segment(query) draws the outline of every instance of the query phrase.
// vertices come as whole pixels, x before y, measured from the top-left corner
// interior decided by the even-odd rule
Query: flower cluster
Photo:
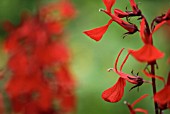
[[[12,112],[16,113],[27,114],[65,114],[74,111],[76,103],[76,97],[74,93],[75,85],[75,80],[73,77],[69,68],[70,55],[70,51],[66,43],[65,29],[64,31],[66,22],[72,19],[75,15],[75,9],[71,2],[67,0],[63,0],[56,3],[52,3],[39,9],[38,13],[34,15],[27,13],[23,13],[20,25],[16,26],[12,25],[9,21],[4,23],[4,27],[9,33],[6,41],[4,45],[5,50],[9,55],[8,68],[11,72],[11,75],[6,85],[5,86],[5,90],[10,99],[12,108]]]
[[[94,40],[98,41],[102,39],[103,36],[112,22],[114,22],[121,26],[124,29],[128,31],[124,34],[123,39],[126,35],[133,34],[139,31],[140,37],[144,45],[139,49],[137,50],[132,49],[128,49],[128,53],[125,59],[120,67],[120,71],[117,70],[117,65],[119,57],[124,49],[124,48],[120,51],[117,58],[115,63],[114,68],[110,68],[108,71],[112,70],[117,74],[120,76],[118,80],[115,85],[110,88],[106,90],[102,93],[102,98],[107,101],[110,102],[114,103],[120,101],[123,96],[124,92],[124,89],[126,85],[126,81],[131,82],[129,83],[136,84],[130,90],[136,87],[137,87],[141,86],[144,82],[151,83],[153,90],[154,98],[155,110],[155,114],[159,114],[158,113],[159,110],[161,114],[163,112],[161,111],[170,107],[169,96],[170,96],[169,89],[169,77],[167,83],[164,88],[160,91],[156,93],[156,84],[155,79],[157,79],[161,80],[165,82],[164,78],[160,76],[156,76],[155,73],[155,66],[156,64],[158,69],[157,60],[163,58],[165,54],[161,51],[157,49],[153,42],[153,34],[165,23],[169,23],[170,21],[170,10],[166,11],[168,12],[159,16],[158,16],[154,19],[153,20],[151,24],[149,25],[147,20],[142,11],[138,6],[135,1],[136,0],[129,0],[130,5],[132,10],[130,12],[126,7],[126,11],[122,11],[121,9],[114,9],[114,12],[112,12],[112,8],[117,0],[103,0],[104,6],[105,4],[106,9],[100,9],[99,11],[103,12],[108,15],[110,19],[106,25],[93,29],[84,31],[84,35],[85,34]],[[133,56],[137,61],[147,63],[147,65],[144,69],[144,74],[148,77],[152,79],[152,82],[148,81],[145,81],[141,76],[135,75],[132,73],[133,75],[128,74],[123,72],[122,69],[125,63],[128,59],[129,55]],[[136,112],[142,112],[146,114],[147,114],[147,111],[142,109],[136,110],[136,111],[131,108],[135,105],[132,105],[126,103],[128,106],[130,110],[131,114],[136,114]],[[139,22],[140,20],[140,27],[139,27],[135,24],[131,22],[130,23],[130,18],[136,17],[137,15]],[[144,95],[140,100],[147,96],[145,95]],[[122,18],[126,18],[126,21],[122,19]],[[152,66],[149,70],[148,66]]]

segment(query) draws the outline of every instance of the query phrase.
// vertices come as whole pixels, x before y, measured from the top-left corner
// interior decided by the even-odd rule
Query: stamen
[[[107,72],[110,72],[112,70],[113,72],[113,68],[109,68],[108,70],[107,68]]]
[[[105,10],[102,8],[101,9],[100,7],[99,12],[103,11],[102,12]]]

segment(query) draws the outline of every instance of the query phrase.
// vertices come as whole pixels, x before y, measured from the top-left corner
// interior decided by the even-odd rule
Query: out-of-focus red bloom
[[[144,46],[138,50],[129,50],[129,54],[130,52],[132,56],[136,59],[141,62],[152,62],[163,57],[164,55],[164,53],[160,51],[154,46],[153,45],[152,37],[152,33],[151,33],[147,22],[146,21],[146,20],[143,16],[140,26],[140,35],[142,40],[144,44]]]
[[[66,20],[68,20],[74,18],[76,15],[76,11],[74,6],[71,2],[70,0],[61,0],[57,3],[52,3],[47,5],[42,8],[41,9],[39,13],[40,16],[44,18],[45,16],[45,18],[50,20],[51,18],[51,16],[49,16],[52,12],[52,15],[55,10],[57,13],[57,15],[54,15],[53,18],[61,21]]]
[[[124,88],[126,84],[126,80],[127,81],[131,83],[136,85],[130,89],[132,89],[139,86],[143,84],[144,81],[143,78],[142,78],[138,76],[133,76],[129,74],[127,74],[123,72],[122,73],[122,69],[127,59],[128,59],[129,53],[128,54],[122,63],[121,68],[120,66],[120,71],[117,70],[117,66],[118,60],[121,54],[124,49],[124,47],[119,53],[114,65],[114,68],[110,68],[108,71],[112,70],[120,76],[116,84],[110,88],[106,90],[102,93],[102,98],[107,101],[110,102],[114,102],[112,103],[120,101],[124,93]]]
[[[133,109],[134,106],[139,102],[148,96],[148,94],[145,94],[143,95],[132,103],[133,104],[130,104],[127,102],[126,101],[124,102],[128,107],[130,111],[130,114],[136,114],[136,112],[140,112],[146,114],[148,114],[148,111],[141,108],[137,108]]]
[[[154,101],[158,103],[158,105],[161,110],[166,110],[164,109],[170,108],[170,73],[169,71],[167,83],[164,87],[163,89],[162,89],[154,95]]]
[[[103,0],[104,3],[106,7],[106,10],[102,9],[99,10],[105,13],[111,17],[111,19],[108,23],[108,24],[105,25],[94,29],[84,31],[85,34],[91,38],[97,41],[101,40],[102,36],[104,35],[107,30],[109,26],[112,22],[113,21],[120,25],[121,26],[129,32],[124,33],[127,34],[132,34],[136,32],[137,30],[138,32],[138,29],[136,25],[132,24],[129,23],[121,19],[114,14],[111,13],[111,9],[115,2],[115,0],[109,0],[111,1],[107,0]]]
[[[5,89],[11,101],[13,111],[16,113],[29,114],[64,114],[75,111],[76,97],[74,93],[75,83],[68,66],[68,62],[70,61],[70,52],[65,42],[64,29],[64,20],[56,19],[46,15],[51,14],[54,7],[48,7],[44,9],[40,9],[38,14],[34,16],[30,15],[24,15],[27,17],[22,18],[21,25],[14,27],[9,23],[5,23],[6,29],[9,33],[8,37],[5,43],[5,49],[10,55],[8,63],[8,68],[12,71],[11,76],[5,87]],[[60,17],[64,19],[69,19],[72,14],[74,9],[69,1],[63,1],[54,5],[59,5],[56,10],[61,13]]]

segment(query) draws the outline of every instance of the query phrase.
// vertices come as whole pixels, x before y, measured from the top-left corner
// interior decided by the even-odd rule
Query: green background
[[[68,24],[67,30],[70,36],[68,43],[72,51],[72,60],[70,64],[73,73],[77,81],[77,86],[76,90],[77,98],[77,108],[76,113],[79,114],[128,114],[129,112],[127,106],[123,103],[125,100],[131,103],[142,95],[147,93],[149,96],[134,107],[140,107],[149,111],[149,114],[154,114],[153,108],[152,93],[151,84],[143,84],[140,88],[139,93],[136,88],[130,92],[128,91],[133,85],[128,82],[125,88],[125,93],[121,101],[117,103],[109,103],[104,101],[101,97],[101,93],[106,89],[110,87],[115,84],[119,76],[113,72],[107,72],[107,68],[113,67],[114,62],[121,48],[132,49],[136,49],[140,48],[143,44],[139,36],[139,33],[137,33],[130,35],[123,39],[122,36],[126,31],[119,26],[115,23],[112,23],[108,30],[101,41],[97,42],[91,39],[82,33],[85,30],[87,30],[101,26],[107,23],[109,19],[109,17],[103,13],[98,11],[99,8],[105,8],[101,0],[72,0],[77,10],[77,17],[72,21]],[[2,24],[5,20],[9,20],[16,25],[20,22],[20,15],[24,10],[28,10],[35,13],[39,4],[40,3],[44,4],[53,0],[0,0],[0,24]],[[167,60],[170,55],[170,36],[163,27],[154,34],[154,42],[155,46],[166,54],[164,58],[158,61],[159,68],[156,72],[157,75],[164,76],[166,80],[169,70],[170,72],[170,65],[167,64]],[[146,17],[149,23],[153,20],[156,16],[166,12],[170,6],[170,0],[136,0],[136,2],[140,2],[139,7],[143,13]],[[150,80],[142,72],[146,64],[137,62],[130,56],[127,62],[124,67],[123,71],[130,74],[132,69],[136,72],[141,72],[138,74],[146,80]],[[2,51],[2,44],[5,39],[6,34],[0,25],[0,64],[0,68],[4,68],[6,64],[7,59],[7,55]],[[113,8],[117,8],[125,10],[126,5],[130,10],[130,5],[128,0],[117,0]],[[157,86],[159,91],[163,87],[163,83],[161,81],[157,81]],[[127,53],[128,52],[124,51],[120,59],[119,66],[124,58]],[[135,20],[138,18],[134,18],[130,21],[139,25],[139,21]],[[166,110],[164,114],[169,114],[170,110]],[[1,85],[6,82],[0,82]]]

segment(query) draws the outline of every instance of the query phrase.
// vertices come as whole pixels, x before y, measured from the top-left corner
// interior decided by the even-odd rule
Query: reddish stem
[[[156,82],[155,78],[152,78],[152,83],[153,95],[157,94],[156,93]],[[154,68],[155,62],[154,62],[150,64],[151,66],[151,74],[154,75],[155,75],[155,66]],[[154,103],[155,109],[155,114],[158,114],[158,108],[159,110],[158,105],[155,101]]]

